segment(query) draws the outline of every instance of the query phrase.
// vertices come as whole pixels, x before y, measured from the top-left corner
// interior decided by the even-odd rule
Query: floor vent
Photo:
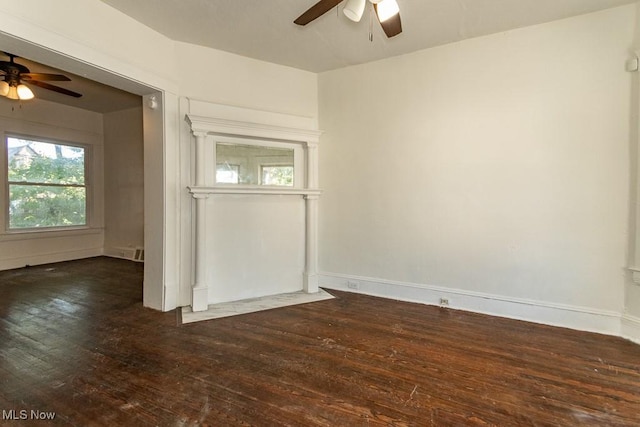
[[[135,249],[133,260],[135,261],[144,262],[144,248],[139,247]]]
[[[108,256],[125,259],[138,262],[144,262],[144,247],[115,247],[105,249],[104,254]]]

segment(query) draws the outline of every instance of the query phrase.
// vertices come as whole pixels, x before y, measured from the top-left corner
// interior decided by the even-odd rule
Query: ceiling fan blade
[[[342,0],[320,0],[295,20],[294,23],[300,25],[305,25],[309,23],[318,18],[342,2]]]
[[[21,74],[21,78],[31,81],[36,81],[34,80],[43,81],[70,81],[71,79],[64,75],[59,74],[39,73],[24,73],[26,74]]]
[[[26,83],[34,85],[39,87],[57,92],[66,95],[78,98],[83,95],[78,93],[70,90],[58,87],[41,81],[35,80],[27,80]]]
[[[376,16],[378,17],[379,22],[388,38],[394,37],[402,32],[402,28],[400,14],[399,12],[388,19],[384,21],[380,21],[377,4],[374,4],[374,8],[376,12]]]

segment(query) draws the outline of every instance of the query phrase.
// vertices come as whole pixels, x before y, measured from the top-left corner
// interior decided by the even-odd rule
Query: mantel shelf
[[[320,189],[288,188],[269,187],[243,186],[191,186],[187,188],[191,194],[195,196],[200,195],[220,194],[253,195],[287,195],[310,196],[318,196],[322,193]]]

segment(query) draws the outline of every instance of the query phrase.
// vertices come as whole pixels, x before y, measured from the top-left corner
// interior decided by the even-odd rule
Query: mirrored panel
[[[270,186],[294,186],[294,149],[254,145],[248,145],[218,142],[216,146],[216,183],[221,184],[261,185]]]

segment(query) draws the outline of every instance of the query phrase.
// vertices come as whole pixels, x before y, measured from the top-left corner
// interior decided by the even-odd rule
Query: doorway
[[[164,92],[156,88],[63,54],[31,43],[4,33],[0,33],[0,45],[2,49],[17,55],[94,81],[134,95],[139,99],[139,110],[138,115],[143,122],[138,122],[142,135],[140,155],[141,169],[128,169],[128,175],[138,175],[142,182],[138,189],[132,189],[127,197],[138,202],[144,212],[142,218],[137,218],[143,228],[141,244],[132,243],[134,256],[137,250],[144,249],[144,271],[143,300],[145,306],[160,310],[170,310],[173,298],[166,299],[164,265],[164,144],[165,136],[164,113]],[[101,220],[104,228],[104,205],[97,202],[95,215],[99,226]],[[102,173],[102,179],[110,176],[114,179],[109,173]],[[126,159],[131,157],[124,155],[120,159]],[[100,240],[99,233],[93,239]]]

